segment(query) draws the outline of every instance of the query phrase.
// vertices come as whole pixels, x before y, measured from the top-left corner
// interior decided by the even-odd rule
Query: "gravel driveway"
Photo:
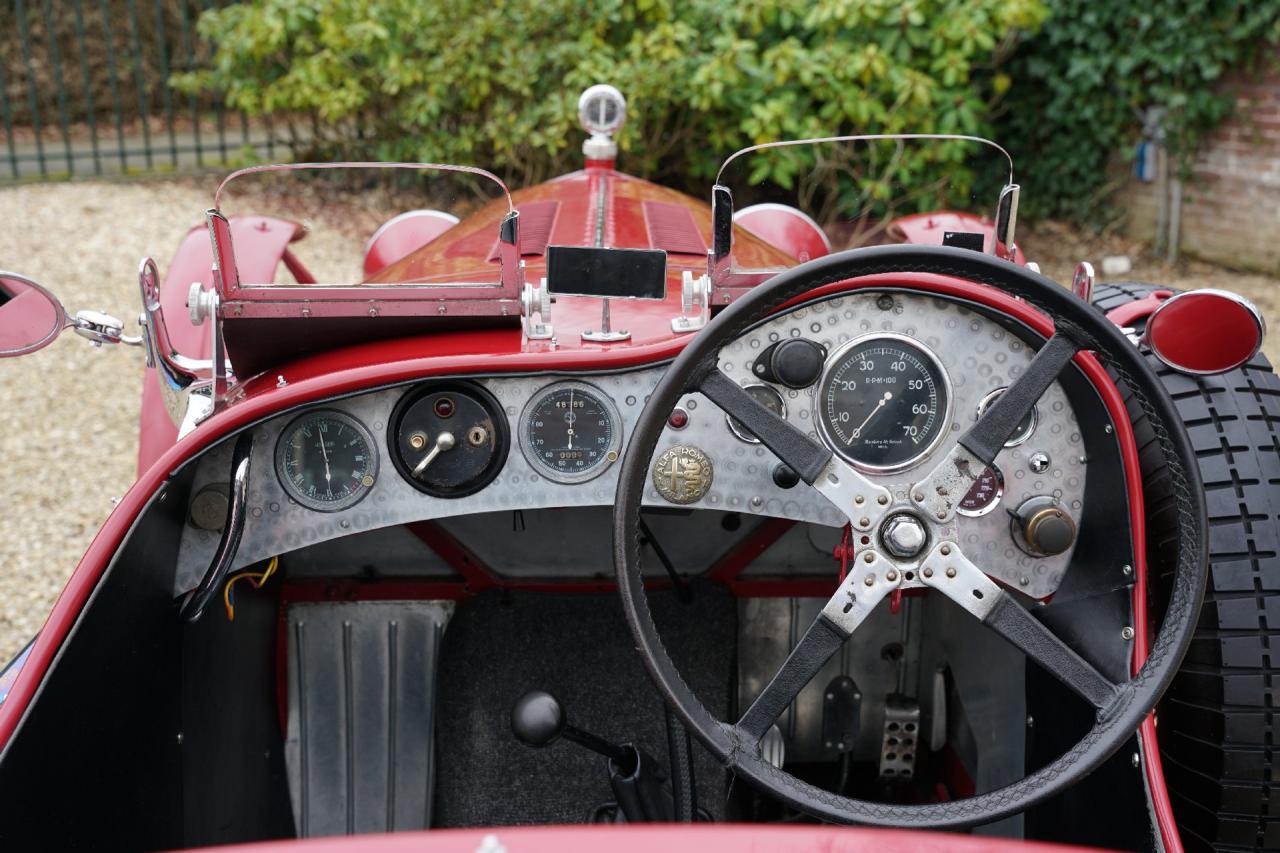
[[[0,361],[0,457],[6,471],[0,508],[0,665],[15,653],[38,630],[71,571],[112,508],[111,498],[122,495],[136,476],[136,434],[143,361],[141,350],[123,347],[97,349],[70,333],[44,350],[26,358]],[[157,182],[46,184],[0,190],[0,209],[7,211],[0,233],[0,268],[25,273],[53,290],[71,310],[94,307],[130,319],[138,312],[136,273],[140,257],[148,253],[159,261],[162,274],[185,231],[202,222],[202,211],[210,205],[214,179]],[[357,272],[362,241],[392,208],[387,199],[355,200],[292,199],[294,218],[309,218],[319,225],[302,252],[314,269]],[[1263,276],[1241,276],[1200,264],[1171,270],[1144,269],[1140,264],[1128,278],[1167,282],[1180,287],[1223,286],[1237,289],[1259,302],[1272,320],[1280,319],[1280,281]],[[1070,279],[1061,232],[1029,233],[1024,245],[1031,257],[1046,259],[1045,272]],[[1280,342],[1273,338],[1267,348],[1274,362],[1280,354]],[[324,224],[346,223],[345,233],[325,232]]]

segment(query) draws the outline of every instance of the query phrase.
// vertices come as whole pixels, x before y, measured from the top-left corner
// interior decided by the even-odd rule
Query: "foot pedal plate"
[[[295,824],[301,837],[422,829],[430,827],[434,780],[434,748],[435,678],[441,635],[454,605],[444,602],[327,602],[290,605],[287,611],[288,696],[285,754]]]

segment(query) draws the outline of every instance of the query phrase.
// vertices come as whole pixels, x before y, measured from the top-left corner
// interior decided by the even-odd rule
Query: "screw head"
[[[1033,473],[1044,473],[1050,467],[1051,461],[1049,455],[1041,451],[1037,451],[1029,457],[1028,464]]]
[[[864,528],[870,526],[870,519],[867,517],[861,517],[859,521],[859,526]]]
[[[861,495],[856,495],[853,502],[857,505],[863,505],[865,498]]]
[[[955,578],[957,573],[956,569],[952,567],[948,567],[945,573],[948,578]]]
[[[886,505],[889,501],[888,497],[884,495],[880,495],[876,501],[881,505]]]
[[[1134,628],[1125,625],[1121,632],[1122,639],[1129,641],[1134,638]]]
[[[934,573],[932,568],[927,567],[923,569],[922,573],[925,578],[932,578]]]
[[[913,495],[913,500],[919,502],[924,500],[924,493],[916,491]]]
[[[886,574],[886,579],[891,582],[897,581],[898,576],[897,571],[891,570]]]
[[[868,574],[864,579],[864,584],[869,587],[874,585],[875,580],[875,576],[872,574]]]
[[[868,563],[874,562],[875,558],[874,552],[869,552],[864,555],[864,561]]]
[[[1132,565],[1125,564],[1122,568],[1122,573],[1127,577],[1132,575],[1134,571]]]

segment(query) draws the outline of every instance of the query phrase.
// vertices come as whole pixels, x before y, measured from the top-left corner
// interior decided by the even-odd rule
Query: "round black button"
[[[819,344],[803,339],[792,339],[780,343],[774,347],[769,360],[769,369],[778,382],[789,387],[798,389],[810,386],[819,378],[826,355],[825,350]]]
[[[800,478],[796,471],[784,463],[778,463],[772,470],[772,479],[777,486],[784,489],[791,489],[799,483]]]

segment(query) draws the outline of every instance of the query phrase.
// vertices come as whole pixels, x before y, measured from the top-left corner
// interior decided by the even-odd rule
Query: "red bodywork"
[[[669,254],[668,294],[662,301],[614,300],[614,324],[631,330],[631,340],[607,345],[581,341],[580,332],[599,325],[599,299],[560,297],[553,310],[556,341],[527,340],[516,325],[410,335],[334,348],[277,364],[255,376],[242,376],[244,395],[180,440],[159,402],[154,371],[149,371],[144,399],[140,475],[98,533],[54,607],[0,711],[0,750],[8,742],[81,612],[132,525],[179,467],[236,431],[288,409],[345,394],[444,374],[599,371],[660,363],[676,356],[690,336],[673,334],[669,321],[681,313],[679,282],[682,271],[704,272],[712,218],[705,203],[598,165],[514,195],[526,223],[543,216],[546,244],[594,245],[596,223],[603,223],[601,241],[609,247],[665,248]],[[755,827],[631,829],[621,834],[599,829],[501,831],[503,842],[521,840],[520,849],[596,849],[602,842],[619,849],[649,849],[689,841],[703,846],[766,849],[999,850],[992,839],[967,839],[949,835]],[[1145,536],[1141,480],[1136,444],[1119,390],[1092,354],[1081,352],[1074,359],[1100,393],[1115,424],[1125,467],[1136,559],[1134,668],[1139,667],[1147,652]],[[1053,333],[1052,321],[1031,306],[991,287],[935,275],[900,274],[873,276],[820,288],[807,299],[854,288],[899,286],[971,300],[1013,317],[1046,338]],[[476,215],[485,227],[458,226],[372,277],[381,284],[413,276],[466,254],[468,265],[491,257],[502,210],[491,208]],[[176,341],[190,355],[208,354],[204,333],[185,323],[186,289],[192,281],[210,282],[211,252],[206,234],[194,230],[184,241],[166,279],[162,301]],[[272,280],[298,233],[294,224],[252,217],[231,222],[242,279]],[[1142,726],[1147,777],[1167,850],[1181,851],[1160,767],[1153,720]],[[989,221],[947,214],[904,219],[900,235],[910,242],[941,243],[940,228],[991,231]],[[787,267],[796,263],[790,255],[740,228],[735,230],[735,256],[743,267]],[[383,839],[389,851],[430,844],[474,850],[485,833],[461,832]],[[536,282],[545,270],[541,252],[522,245],[527,277]],[[350,849],[345,841],[314,842],[316,849]],[[1019,850],[1056,848],[1019,842]],[[550,217],[535,206],[555,203]],[[372,849],[374,842],[361,840],[361,849]]]
[[[651,853],[655,851],[751,851],[755,853],[791,853],[802,850],[835,853],[1059,853],[1095,849],[985,837],[968,837],[947,833],[806,826],[788,827],[748,825],[654,826],[635,825],[624,827],[525,827],[488,830],[448,830],[350,838],[331,838],[246,845],[230,845],[218,849],[246,853],[301,850],[310,853],[346,853],[357,850],[373,853],[471,853],[502,850],[523,853],[595,853],[603,849],[616,853]]]

